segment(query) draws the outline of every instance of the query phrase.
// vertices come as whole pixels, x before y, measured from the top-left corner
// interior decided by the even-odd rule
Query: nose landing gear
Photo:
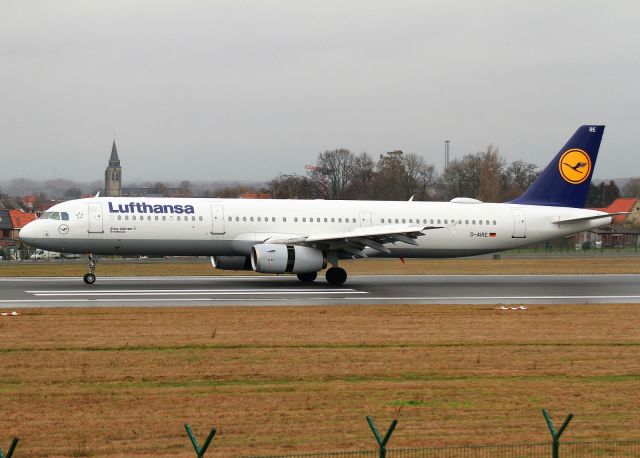
[[[96,279],[95,273],[96,267],[97,262],[96,261],[92,254],[88,254],[87,257],[89,272],[84,275],[83,279],[85,283],[90,285],[95,283]]]

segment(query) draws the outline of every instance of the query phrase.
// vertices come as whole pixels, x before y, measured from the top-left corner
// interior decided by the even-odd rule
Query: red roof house
[[[14,230],[23,228],[26,224],[37,219],[36,213],[28,213],[17,210],[8,210],[12,223]]]
[[[593,209],[609,213],[628,212],[632,212],[637,209],[635,208],[639,198],[630,198],[622,197],[618,198],[607,207],[605,208],[595,208]],[[613,218],[613,224],[619,224],[624,223],[627,219],[629,215],[619,215],[614,217]]]

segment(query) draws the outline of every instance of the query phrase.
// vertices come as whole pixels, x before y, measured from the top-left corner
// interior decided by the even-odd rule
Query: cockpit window
[[[69,214],[66,212],[44,212],[40,215],[40,219],[46,219],[61,220],[68,221],[69,219]]]

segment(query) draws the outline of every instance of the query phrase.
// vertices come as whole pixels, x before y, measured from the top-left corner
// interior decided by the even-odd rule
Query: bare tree
[[[276,178],[275,178],[268,183],[268,188],[272,198],[281,199],[293,199],[297,198],[304,199],[308,199],[317,198],[319,195],[319,189],[317,184],[307,177],[293,174],[281,174]]]
[[[183,197],[191,197],[193,196],[192,185],[190,181],[186,180],[185,180],[181,182],[180,182],[179,186],[180,190],[180,196]]]
[[[64,198],[76,199],[80,197],[82,194],[81,190],[76,186],[67,189],[64,194]]]
[[[480,178],[478,194],[479,199],[486,202],[499,202],[502,198],[503,183],[502,182],[504,166],[504,161],[499,155],[498,149],[493,147],[493,145],[489,145],[486,152],[483,154],[482,163],[480,171]]]
[[[506,201],[513,199],[520,195],[536,180],[540,173],[538,166],[521,160],[517,160],[512,163],[504,170],[503,183],[503,200]]]
[[[403,158],[404,152],[399,150],[389,152],[384,155],[381,154],[376,166],[376,171],[374,193],[374,198],[382,200],[405,200],[412,196],[406,194],[403,184],[405,180],[405,172],[403,162]]]
[[[475,153],[473,154],[468,154],[459,159],[454,160],[450,162],[449,166],[442,175],[440,179],[440,186],[443,198],[446,200],[456,197],[467,197],[478,198],[480,187],[480,179],[482,167],[484,160],[484,153]]]
[[[405,154],[401,149],[381,155],[376,167],[376,174],[374,178],[375,183],[373,197],[377,199],[390,200],[406,200],[413,196],[417,200],[430,199],[429,190],[436,180],[435,166],[426,162],[423,157],[413,153]]]
[[[346,193],[349,199],[354,199],[358,200],[365,199],[370,199],[373,192],[373,182],[375,175],[375,163],[367,153],[364,152],[359,155],[355,156],[352,169],[352,174],[349,186]]]
[[[417,200],[430,200],[430,195],[429,190],[436,180],[435,165],[427,163],[423,157],[413,153],[404,155],[403,160],[405,175],[405,180],[404,191],[405,195],[413,196]]]
[[[621,193],[623,197],[640,197],[640,178],[632,178],[627,181],[628,182],[624,185]]]
[[[316,168],[308,172],[308,176],[320,186],[326,186],[326,198],[331,199],[343,199],[347,197],[347,190],[351,182],[353,175],[355,159],[355,155],[347,149],[341,149],[343,148],[324,152],[319,154],[317,159]]]

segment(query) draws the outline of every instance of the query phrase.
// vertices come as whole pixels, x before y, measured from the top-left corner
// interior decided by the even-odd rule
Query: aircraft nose
[[[26,225],[20,230],[19,235],[19,239],[25,243],[30,244],[37,239],[36,230],[36,221],[32,221]]]

